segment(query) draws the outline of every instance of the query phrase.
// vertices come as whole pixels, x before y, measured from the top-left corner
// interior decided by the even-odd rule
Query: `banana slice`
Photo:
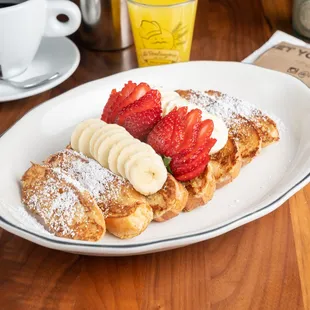
[[[101,122],[102,123],[95,123],[90,125],[84,129],[80,136],[78,143],[78,147],[81,153],[88,157],[92,158],[92,155],[90,151],[90,141],[95,132],[99,129],[105,126],[105,123]]]
[[[120,175],[120,174],[117,169],[117,160],[119,156],[120,153],[125,146],[132,144],[135,139],[133,137],[129,137],[125,139],[124,139],[113,145],[110,151],[108,159],[108,165],[110,170],[114,173],[118,175]]]
[[[125,128],[119,125],[115,124],[106,124],[109,126],[106,126],[105,130],[106,132],[116,129],[120,129],[127,132]]]
[[[90,143],[89,141],[89,146],[90,152],[93,157],[94,158],[95,158],[95,154],[94,149],[96,143],[102,134],[106,133],[108,131],[106,130],[102,128],[102,129],[96,131],[91,138]],[[108,125],[104,127],[106,128],[110,126],[110,125],[107,124]],[[113,127],[114,130],[117,128]],[[121,131],[120,129],[119,131]]]
[[[130,158],[132,156],[137,153],[142,152],[148,152],[154,156],[154,154],[147,144],[143,143],[142,144],[139,140],[135,139],[132,143],[132,144],[125,146],[120,153],[117,159],[117,170],[121,176],[122,175],[125,179],[126,178],[125,171],[125,164]]]
[[[74,130],[71,136],[71,146],[75,151],[79,151],[79,139],[81,135],[85,128],[92,124],[99,123],[107,124],[99,119],[88,119],[88,120],[81,122]]]
[[[153,153],[151,154],[149,150],[145,151],[145,150],[138,152],[129,157],[125,163],[124,170],[125,168],[125,175],[128,180],[129,178],[129,174],[130,168],[132,164],[136,159],[140,159],[145,157],[149,157],[153,159],[154,161],[157,160],[163,160],[157,155],[153,154]],[[158,156],[158,158],[156,157]]]
[[[142,157],[137,156],[135,160],[131,161],[130,166],[126,169],[128,169],[128,179],[135,189],[139,192],[144,195],[149,195],[155,193],[162,188],[167,178],[167,172],[163,162],[158,160],[154,160],[154,156],[149,157],[141,156]]]
[[[151,152],[155,154],[157,154],[153,148],[148,144],[140,141],[141,140],[138,140],[143,146],[144,147],[146,148]]]
[[[118,133],[122,133],[125,131],[119,128],[114,128],[114,129],[107,132],[103,129],[106,129],[104,128],[100,130],[102,132],[96,140],[93,146],[93,151],[92,153],[93,157],[97,160],[98,156],[98,150],[103,140],[112,135],[113,134]]]
[[[118,133],[116,133],[110,136],[106,136],[108,137],[102,141],[100,146],[98,149],[98,153],[97,160],[103,167],[108,168],[109,168],[108,163],[108,159],[110,151],[113,146],[114,145],[120,141],[121,141],[127,138],[129,134],[122,132]]]

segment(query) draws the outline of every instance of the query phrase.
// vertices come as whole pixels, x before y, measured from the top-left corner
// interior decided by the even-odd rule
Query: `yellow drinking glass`
[[[197,4],[197,0],[128,0],[128,7],[137,55],[138,63],[140,67],[165,64],[188,61],[190,56]]]

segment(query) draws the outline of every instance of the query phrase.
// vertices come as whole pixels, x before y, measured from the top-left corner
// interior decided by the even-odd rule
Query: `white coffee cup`
[[[66,36],[71,34],[77,30],[81,21],[81,14],[78,7],[73,3],[66,0],[27,0],[24,2],[6,7],[0,8],[0,78],[10,78],[18,75],[25,71],[32,61],[38,49],[43,36],[52,37]],[[56,17],[61,14],[66,15],[70,19],[66,22],[60,22]]]

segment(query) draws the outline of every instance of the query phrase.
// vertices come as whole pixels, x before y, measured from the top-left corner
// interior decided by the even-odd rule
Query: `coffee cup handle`
[[[54,37],[67,36],[73,33],[77,30],[80,25],[81,21],[81,13],[77,5],[73,3],[66,0],[55,0],[51,1],[47,1],[47,16],[45,29],[44,36],[50,37]],[[69,18],[67,22],[62,22],[57,19],[57,15],[65,15]]]

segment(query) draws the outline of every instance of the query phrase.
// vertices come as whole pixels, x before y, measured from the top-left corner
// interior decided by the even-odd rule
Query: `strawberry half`
[[[115,104],[119,94],[120,93],[115,90],[117,89],[113,89],[107,102],[104,108],[103,112],[101,116],[101,120],[108,122],[109,117],[111,109],[114,105]]]
[[[160,120],[150,133],[147,138],[147,143],[152,146],[152,147],[158,154],[168,156],[170,146],[172,137],[174,131],[174,127],[175,121],[178,116],[177,110],[175,107],[170,113]]]
[[[161,118],[162,111],[160,102],[161,96],[159,91],[155,90],[149,90],[143,97],[124,108],[118,115],[114,122],[124,127],[130,134],[139,139],[144,140],[149,133],[158,122]]]
[[[133,83],[128,86],[128,82],[127,87],[131,89],[126,89],[126,85],[124,88],[121,92],[118,99],[116,103],[111,110],[111,113],[109,119],[109,123],[115,123],[115,120],[119,113],[126,107],[138,100],[142,97],[150,90],[150,86],[149,85],[145,83],[140,83],[137,87],[135,83]]]
[[[201,164],[201,166],[199,166],[194,170],[186,173],[175,178],[177,179],[177,180],[182,182],[189,181],[200,175],[205,169],[209,161],[209,155],[206,159],[205,163]]]
[[[184,140],[185,134],[184,125],[185,127],[184,118],[187,114],[187,107],[182,107],[178,109],[177,110],[177,116],[175,117],[174,128],[172,135],[172,138],[170,146],[166,153],[167,153],[167,156],[171,157],[179,151],[180,147]]]
[[[151,130],[161,118],[161,114],[162,112],[161,107],[154,107],[156,108],[146,110],[144,111],[135,113],[128,116],[123,124],[123,126],[132,136],[141,140],[144,141],[147,136]]]
[[[209,152],[216,142],[216,140],[210,137],[214,129],[214,125],[212,120],[207,120],[201,121],[201,110],[195,109],[187,113],[187,107],[174,108],[171,112],[158,122],[148,136],[147,141],[158,154],[171,158],[170,165],[170,170],[177,180],[186,181],[193,179],[203,172],[209,161]]]
[[[106,122],[111,123],[111,117],[112,113],[119,104],[121,102],[130,95],[135,88],[136,88],[137,84],[132,82],[133,81],[130,81],[126,84],[125,84],[122,90],[118,92],[114,89],[112,91],[110,95],[110,97],[103,111],[103,113],[101,119]]]
[[[149,133],[161,118],[162,111],[161,106],[161,97],[160,92],[156,90],[152,90],[148,84],[144,83],[137,84],[130,81],[126,84],[125,84],[122,90],[118,92],[113,88],[108,101],[103,111],[101,118],[104,121],[108,123],[116,123],[124,127],[136,138],[144,140]]]
[[[155,108],[160,108],[161,110],[161,103],[160,105],[161,96],[159,91],[157,90],[151,90],[144,95],[144,96],[130,104],[125,107],[120,111],[115,119],[115,123],[122,125],[127,117],[135,113],[141,112],[147,110]]]
[[[184,155],[183,153],[179,154],[172,158],[170,165],[170,167],[173,173],[176,178],[181,175],[183,175],[189,172],[194,170],[209,161],[209,153],[211,149],[215,143],[215,139],[210,139],[202,146],[194,151],[191,151]]]
[[[184,140],[180,148],[179,147],[179,151],[190,148],[194,145],[197,139],[198,134],[200,127],[201,116],[202,114],[201,110],[197,109],[193,109],[187,114],[184,126],[185,130],[184,135]]]

